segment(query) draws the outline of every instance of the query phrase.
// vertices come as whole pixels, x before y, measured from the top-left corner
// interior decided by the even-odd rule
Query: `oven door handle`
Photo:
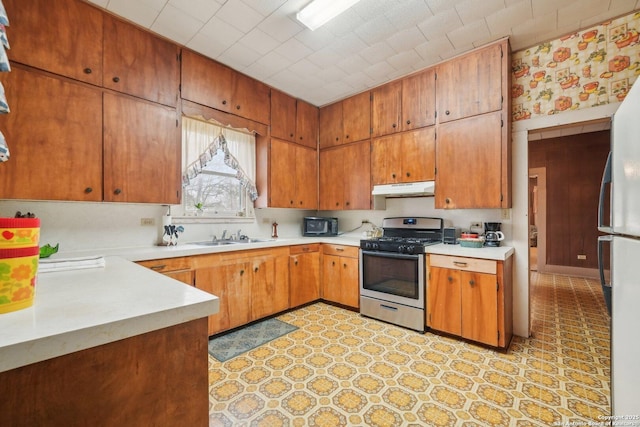
[[[403,259],[415,260],[424,255],[422,254],[407,254],[390,252],[380,251],[370,251],[362,250],[362,255],[380,256],[388,258]]]

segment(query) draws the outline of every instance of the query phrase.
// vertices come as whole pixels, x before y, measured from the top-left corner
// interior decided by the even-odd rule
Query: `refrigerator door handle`
[[[609,152],[606,163],[601,183],[599,198],[598,221],[598,230],[606,232],[610,232],[612,224],[604,224],[605,198],[607,185],[611,184],[612,180],[612,152]]]
[[[612,284],[606,282],[604,271],[604,251],[603,247],[605,242],[610,243],[614,240],[612,235],[603,235],[598,237],[598,266],[600,278],[601,287],[604,295],[605,301],[609,315],[611,315],[611,300]]]

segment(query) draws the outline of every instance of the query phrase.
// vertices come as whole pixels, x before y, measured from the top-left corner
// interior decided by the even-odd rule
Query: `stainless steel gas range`
[[[443,223],[442,218],[420,217],[396,217],[383,219],[383,237],[369,240],[360,240],[360,314],[415,330],[424,332],[426,325],[425,317],[426,305],[426,279],[425,246],[442,243]]]

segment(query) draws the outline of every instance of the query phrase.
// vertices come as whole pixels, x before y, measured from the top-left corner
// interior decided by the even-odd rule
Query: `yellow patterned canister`
[[[39,219],[31,218],[0,218],[0,314],[22,309],[32,306],[34,301],[39,255]]]

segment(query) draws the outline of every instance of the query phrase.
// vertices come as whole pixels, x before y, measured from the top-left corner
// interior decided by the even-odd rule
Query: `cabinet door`
[[[136,96],[155,102],[174,107],[177,103],[179,82],[178,46],[149,32],[105,14],[104,21],[104,87]]]
[[[344,99],[342,102],[343,143],[354,142],[369,139],[371,135],[371,97],[370,92],[363,92],[363,93]]]
[[[295,196],[297,203],[295,207],[301,209],[318,209],[318,176],[317,172],[318,168],[317,150],[295,145],[295,179],[296,183]]]
[[[372,91],[372,137],[392,134],[401,130],[401,123],[402,89],[403,87],[402,80],[397,80],[378,87]]]
[[[498,295],[497,279],[496,275],[483,273],[469,272],[462,271],[460,273],[462,323],[461,333],[462,337],[494,346],[498,346]]]
[[[288,255],[282,255],[259,257],[249,260],[249,266],[252,279],[251,290],[251,320],[259,319],[289,309],[289,280],[288,267],[289,259]]]
[[[273,207],[290,208],[295,207],[296,187],[296,179],[292,179],[296,171],[296,147],[294,144],[272,138],[271,140],[270,159],[270,168],[269,172],[271,178],[269,186],[270,190],[269,195],[270,201],[269,206]]]
[[[271,94],[271,137],[273,137],[292,142],[296,142],[296,99],[278,90],[272,89]]]
[[[435,78],[435,69],[429,69],[402,79],[402,130],[408,130],[415,129],[435,124],[436,99]]]
[[[359,278],[358,259],[356,258],[340,257],[339,261],[340,263],[340,298],[338,302],[345,305],[356,308],[359,307]]]
[[[341,289],[341,268],[340,256],[323,254],[322,261],[322,298],[328,301],[338,303],[342,300]]]
[[[401,158],[402,159],[401,182],[415,182],[433,180],[435,179],[435,152],[436,148],[435,137],[435,125],[410,132],[406,132],[402,134]]]
[[[75,0],[3,0],[11,24],[7,29],[11,47],[7,52],[11,62],[17,62],[96,85],[102,85],[103,35],[103,12],[87,3]],[[12,102],[11,108],[15,112],[15,106]]]
[[[219,312],[209,317],[209,336],[226,330],[249,323],[251,319],[251,303],[250,272],[248,263],[224,263],[215,266],[197,269],[195,273],[195,281],[196,287],[219,297]]]
[[[344,153],[340,148],[334,149],[320,150],[319,187],[319,202],[320,210],[339,210],[344,209],[344,203],[345,185],[343,181],[344,161]]]
[[[342,144],[343,136],[343,106],[342,102],[337,102],[319,109],[319,122],[320,126],[319,133],[319,144],[320,148],[324,148],[331,147]]]
[[[501,112],[496,112],[439,125],[436,148],[437,169],[435,203],[435,208],[501,208],[503,199],[502,178],[508,168],[502,164],[502,143]]]
[[[194,274],[193,270],[182,270],[180,271],[174,271],[163,273],[167,276],[184,283],[193,286],[194,284]]]
[[[297,100],[296,129],[296,143],[312,148],[317,149],[318,143],[319,117],[318,108],[301,100]]]
[[[370,170],[371,166],[370,161],[371,155],[370,142],[366,141],[346,146],[341,149],[343,159],[344,159],[342,176],[340,178],[344,184],[344,200],[343,209],[366,210],[371,209],[371,174]]]
[[[3,198],[14,199],[93,201],[102,201],[102,93],[98,90],[14,66],[11,73],[1,73],[0,78],[6,90],[6,96],[10,103],[12,113],[0,115],[0,127],[11,149],[11,160],[0,165],[0,193]]]
[[[317,300],[320,296],[320,255],[316,246],[316,250],[312,252],[300,253],[290,256],[289,260],[290,282],[290,305],[292,308]]]
[[[373,185],[399,183],[402,177],[402,163],[401,159],[402,155],[402,135],[398,134],[393,134],[374,139],[372,142],[371,159],[371,169]],[[419,162],[417,155],[415,161]]]
[[[187,49],[182,49],[182,56],[181,81],[181,96],[182,98],[226,112],[231,112],[231,97],[234,85],[234,73],[232,69]]]
[[[499,110],[502,108],[502,72],[503,46],[506,42],[493,45],[483,49],[476,50],[459,58],[452,59],[441,64],[437,71],[438,116],[441,123]]]
[[[461,298],[460,271],[438,267],[430,267],[428,275],[427,298],[427,325],[436,330],[449,333],[456,335],[461,335]]]
[[[181,143],[176,110],[156,104],[132,99],[127,97],[104,93],[104,201],[175,204],[180,203],[181,181]]]
[[[230,112],[236,115],[265,124],[270,124],[270,90],[268,86],[261,82],[237,72],[233,71],[234,90],[231,97],[232,104]]]

